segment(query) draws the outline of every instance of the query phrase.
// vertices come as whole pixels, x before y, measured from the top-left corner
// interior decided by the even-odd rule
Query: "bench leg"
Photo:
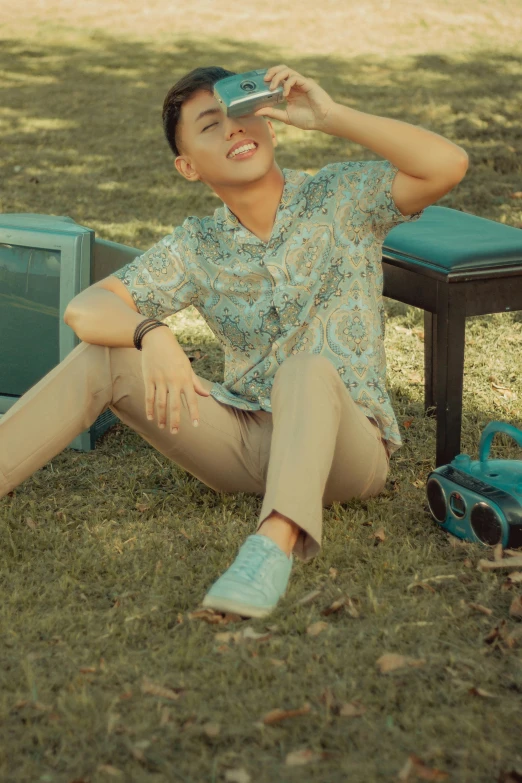
[[[433,320],[432,327],[436,325],[436,334],[433,341],[436,346],[436,356],[434,360],[434,383],[437,414],[436,435],[436,467],[449,463],[460,451],[461,437],[463,384],[465,336],[465,302],[461,300],[460,291],[449,289],[447,305]]]
[[[436,373],[434,363],[436,356],[436,330],[437,316],[431,312],[424,310],[424,376],[425,380],[424,397],[424,408],[426,415],[431,416],[436,415],[435,391],[435,381]]]

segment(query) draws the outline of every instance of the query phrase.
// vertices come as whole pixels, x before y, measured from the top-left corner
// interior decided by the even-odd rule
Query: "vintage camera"
[[[491,546],[501,543],[503,548],[522,548],[522,460],[488,460],[493,436],[498,432],[503,432],[514,438],[518,445],[522,446],[522,430],[504,422],[492,421],[483,429],[479,445],[479,459],[473,462],[467,454],[461,453],[454,458],[449,465],[440,466],[429,473],[426,486],[429,509],[434,520],[445,530],[462,539]]]
[[[270,90],[269,86],[270,82],[263,81],[268,69],[259,69],[231,76],[217,81],[214,86],[214,95],[226,115],[230,117],[238,117],[253,113],[259,108],[279,103],[284,102],[282,83],[274,90]]]

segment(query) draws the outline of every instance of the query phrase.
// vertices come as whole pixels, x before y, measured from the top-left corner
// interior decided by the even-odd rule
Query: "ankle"
[[[292,552],[299,535],[300,528],[290,519],[274,511],[270,516],[266,518],[258,529],[257,534],[266,536],[276,543],[283,552],[289,557]]]

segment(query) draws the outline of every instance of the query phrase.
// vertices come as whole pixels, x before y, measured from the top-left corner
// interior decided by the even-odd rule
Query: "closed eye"
[[[207,129],[207,128],[212,126],[213,125],[217,124],[217,122],[213,122],[215,123],[212,123],[204,128],[203,127],[203,131]]]

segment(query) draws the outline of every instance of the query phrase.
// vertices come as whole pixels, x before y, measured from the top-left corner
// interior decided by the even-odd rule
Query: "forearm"
[[[132,309],[116,294],[108,290],[97,288],[90,288],[83,291],[64,318],[65,322],[69,325],[80,339],[87,343],[115,347],[134,347],[133,338],[136,327],[147,317]],[[172,339],[177,342],[174,335],[171,331]],[[143,338],[144,342],[152,330]],[[161,331],[166,332],[162,326]]]
[[[468,157],[464,149],[438,134],[402,121],[364,113],[335,102],[322,125],[316,129],[328,134],[353,141],[369,149],[394,164],[400,171],[417,178],[434,180],[455,170],[461,170],[463,161],[467,161]]]

